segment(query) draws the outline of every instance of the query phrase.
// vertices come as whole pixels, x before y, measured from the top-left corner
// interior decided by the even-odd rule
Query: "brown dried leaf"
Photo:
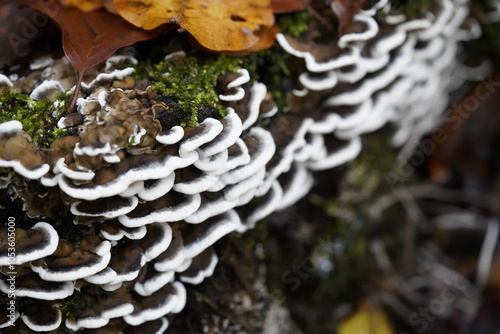
[[[272,0],[271,2],[272,8],[274,13],[288,13],[296,11],[301,11],[307,9],[311,0]]]
[[[122,17],[136,26],[146,29],[153,29],[164,23],[175,23],[189,32],[205,48],[216,51],[239,51],[248,49],[254,44],[258,42],[259,38],[256,33],[262,26],[269,27],[274,24],[274,17],[270,0],[241,0],[237,1],[219,0],[120,0],[115,0],[116,9]]]
[[[118,49],[136,42],[151,39],[158,35],[163,30],[160,28],[149,31],[138,28],[132,25],[121,18],[110,13],[102,9],[89,12],[83,12],[75,8],[70,8],[64,7],[54,2],[51,6],[47,6],[47,0],[19,0],[19,5],[28,6],[45,14],[56,24],[63,34],[63,48],[67,57],[78,73],[78,77],[76,91],[78,91],[84,71],[88,68],[97,65],[105,60],[109,57]],[[70,110],[71,110],[76,100],[75,98],[71,103]]]
[[[277,24],[271,27],[264,27],[259,30],[256,34],[259,38],[258,42],[254,44],[249,48],[244,50],[238,51],[217,51],[216,53],[234,57],[238,57],[247,55],[251,53],[267,49],[273,46],[275,42],[275,35],[281,31]],[[192,47],[196,48],[205,52],[213,52],[215,51],[206,48],[199,44],[194,38],[190,38],[189,42]]]
[[[339,22],[339,34],[341,35],[347,28],[351,24],[353,17],[359,10],[363,9],[368,2],[368,0],[332,0],[330,5],[332,10],[337,18]]]
[[[102,8],[104,5],[104,1],[106,0],[58,0],[63,6],[68,7],[75,7],[83,11],[90,11]]]
[[[97,65],[109,57],[118,49],[136,42],[151,39],[158,35],[161,30],[146,31],[138,28],[130,24],[119,17],[111,14],[104,10],[98,10],[90,12],[83,12],[74,8],[67,8],[62,6],[50,7],[46,6],[46,0],[19,0],[20,5],[28,6],[45,14],[56,24],[63,34],[63,47],[67,57],[78,72],[82,72],[87,68]]]

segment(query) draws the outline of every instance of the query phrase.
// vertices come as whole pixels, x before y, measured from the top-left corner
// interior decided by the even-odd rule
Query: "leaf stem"
[[[84,70],[80,71],[75,71],[76,73],[76,77],[77,81],[76,82],[75,87],[71,101],[67,111],[69,113],[73,112],[74,107],[75,109],[76,104],[79,94],[81,88],[81,84],[83,79]]]

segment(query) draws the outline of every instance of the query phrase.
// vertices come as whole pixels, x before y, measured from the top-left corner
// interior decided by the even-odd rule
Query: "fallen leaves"
[[[140,1],[120,0],[115,0],[115,8],[122,17],[136,26],[147,30],[155,28],[162,24],[170,22],[178,25],[187,31],[205,48],[216,51],[240,51],[250,48],[260,40],[256,34],[261,27],[271,27],[275,22],[270,0],[241,0],[237,1],[215,0],[144,0]]]
[[[358,11],[365,7],[369,0],[332,0],[330,6],[336,17],[339,22],[339,34],[341,35],[347,28],[351,23],[354,16]]]
[[[48,15],[63,33],[63,48],[69,60],[78,72],[82,72],[87,68],[97,65],[109,57],[119,48],[132,44],[136,42],[153,38],[159,34],[161,30],[156,30],[148,31],[134,27],[120,18],[104,10],[98,10],[90,12],[82,12],[75,8],[70,8],[62,7],[55,11],[47,11],[44,0],[19,0],[20,4],[28,6]]]
[[[297,11],[301,11],[307,9],[311,0],[272,0],[271,2],[272,8],[274,13],[287,13]]]
[[[117,49],[137,42],[154,38],[163,31],[180,27],[179,31],[187,31],[202,50],[239,56],[271,47],[274,43],[275,36],[280,30],[275,24],[274,11],[287,12],[309,8],[310,0],[153,0],[19,0],[19,5],[30,7],[48,16],[63,33],[63,49],[67,57],[77,72],[78,76],[76,91],[80,88],[81,80],[85,70],[102,62],[113,54]],[[0,0],[0,5],[9,11],[13,8],[12,1]],[[76,96],[70,105],[70,110],[75,106]]]
[[[360,305],[356,313],[341,322],[338,329],[338,334],[393,334],[395,333],[389,322],[388,318],[385,312],[374,305],[368,300],[363,300]]]
[[[58,0],[63,6],[68,7],[76,7],[81,10],[84,11],[90,11],[102,8],[104,4],[104,0]]]
[[[75,8],[60,7],[56,10],[47,6],[45,0],[19,0],[20,5],[28,6],[45,14],[55,23],[62,32],[63,36],[63,48],[67,57],[76,70],[78,74],[77,86],[75,91],[78,91],[84,71],[88,68],[97,65],[109,57],[118,49],[136,42],[151,39],[158,35],[161,31],[160,29],[148,31],[136,27],[116,16],[102,9],[90,12],[83,12]],[[70,106],[70,110],[74,107],[75,99]]]

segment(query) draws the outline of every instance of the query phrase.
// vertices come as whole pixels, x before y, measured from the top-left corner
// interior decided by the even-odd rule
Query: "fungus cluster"
[[[327,42],[318,42],[312,32],[323,30],[312,22],[311,29],[297,38],[278,33],[277,40],[283,51],[294,57],[294,87],[286,94],[292,106],[289,112],[280,112],[265,83],[251,80],[252,73],[243,68],[220,77],[218,96],[228,113],[211,112],[198,116],[198,125],[182,127],[171,120],[172,104],[150,87],[142,89],[113,88],[113,83],[131,77],[133,68],[104,72],[84,88],[91,93],[78,100],[78,113],[59,119],[58,127],[78,130],[75,135],[56,139],[48,150],[42,150],[32,143],[17,120],[0,124],[0,161],[5,187],[18,188],[27,183],[41,190],[37,203],[43,203],[42,197],[50,193],[75,217],[64,228],[80,229],[78,240],[65,239],[58,227],[44,222],[16,229],[16,249],[18,318],[34,332],[50,331],[60,328],[111,331],[115,328],[133,333],[163,333],[168,327],[167,315],[181,312],[186,302],[186,284],[199,284],[212,275],[219,259],[212,245],[233,230],[242,233],[273,212],[289,207],[308,193],[314,182],[313,172],[337,167],[355,158],[362,148],[361,135],[375,131],[390,123],[396,128],[392,144],[399,145],[433,128],[446,104],[448,94],[457,84],[457,73],[470,76],[473,70],[463,67],[457,56],[460,42],[479,37],[479,25],[469,17],[465,1],[444,0],[433,6],[428,16],[414,20],[393,12],[387,0],[381,0],[355,15],[351,28],[342,37],[330,36]],[[44,97],[49,90],[63,90],[61,85],[50,81],[33,88],[32,98]],[[7,240],[0,238],[0,266],[9,265]],[[25,208],[33,216],[51,216],[50,211],[26,203]],[[7,270],[1,270],[0,291],[8,293]],[[27,190],[16,190],[16,194],[28,202]],[[10,79],[0,74],[0,84],[13,85]],[[2,316],[2,326],[8,326],[8,317]],[[381,12],[385,13],[382,20],[374,16]]]

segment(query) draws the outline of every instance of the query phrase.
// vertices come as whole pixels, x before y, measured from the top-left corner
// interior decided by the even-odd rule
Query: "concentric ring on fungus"
[[[392,144],[402,145],[432,129],[448,101],[449,94],[468,74],[488,71],[487,65],[473,71],[460,64],[461,42],[480,36],[480,26],[469,14],[468,1],[442,0],[425,17],[410,19],[394,9],[388,0],[373,1],[353,17],[352,23],[340,38],[332,32],[319,44],[314,33],[320,30],[314,20],[309,29],[296,38],[281,32],[275,36],[280,52],[287,53],[291,74],[283,79],[283,102],[289,103],[284,111],[275,94],[275,87],[249,68],[242,68],[220,76],[214,89],[216,98],[225,111],[218,115],[214,105],[198,115],[198,125],[182,127],[186,122],[161,118],[182,109],[174,98],[151,88],[119,89],[112,85],[132,75],[134,68],[113,70],[114,58],[107,63],[109,69],[84,86],[86,95],[77,100],[78,113],[56,122],[61,127],[78,128],[77,134],[55,140],[47,150],[34,144],[19,121],[0,123],[0,165],[3,186],[22,197],[26,190],[18,191],[25,183],[43,191],[34,195],[39,200],[45,194],[57,195],[65,218],[75,216],[60,226],[50,217],[33,225],[23,223],[16,227],[16,256],[13,262],[8,255],[8,239],[0,237],[0,266],[17,265],[20,270],[16,279],[17,297],[22,308],[13,317],[35,332],[88,329],[89,333],[112,332],[117,322],[125,333],[164,333],[169,325],[166,315],[182,312],[188,297],[184,284],[200,284],[217,270],[216,241],[235,231],[242,233],[273,212],[285,209],[307,195],[314,183],[314,171],[336,168],[356,158],[362,148],[363,136],[389,125],[394,129]],[[32,97],[37,98],[62,88],[54,61],[46,63],[46,71],[54,71],[54,79],[32,88]],[[71,315],[59,312],[59,306],[80,299],[88,306]],[[500,4],[492,0],[490,13],[483,14],[486,20],[500,20]],[[181,51],[165,56],[173,64],[181,63],[187,54]],[[12,87],[21,83],[0,73],[0,85]],[[8,294],[7,276],[2,270],[0,291]],[[0,235],[8,235],[7,226],[1,226]],[[3,317],[0,329],[9,324]],[[133,64],[138,60],[127,56]]]

